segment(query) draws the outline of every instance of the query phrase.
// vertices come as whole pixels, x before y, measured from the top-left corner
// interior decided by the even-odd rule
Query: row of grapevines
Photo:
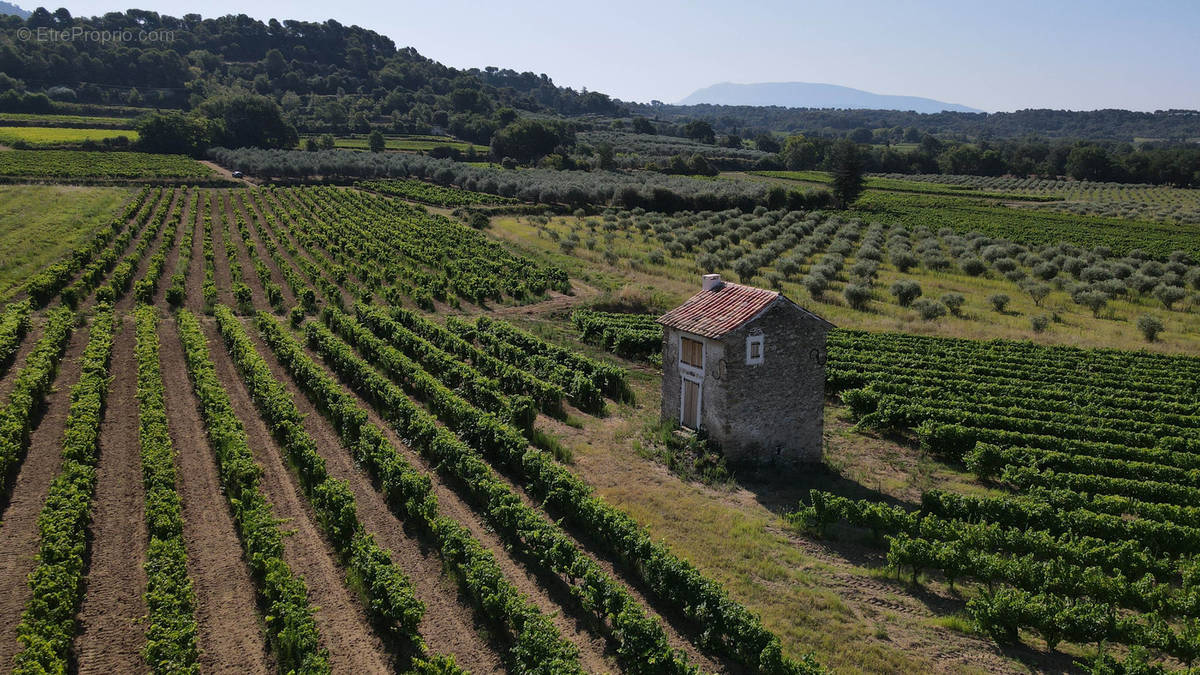
[[[89,239],[72,250],[68,257],[53,264],[33,275],[26,283],[25,289],[32,303],[39,308],[45,306],[64,288],[69,284],[71,278],[102,251],[127,228],[128,222],[145,203],[151,189],[147,187],[139,191],[136,197],[127,204],[122,214],[106,227],[100,230]]]
[[[68,653],[75,631],[75,616],[83,595],[87,534],[95,488],[100,430],[109,383],[109,367],[113,341],[113,316],[111,308],[102,306],[94,317],[81,363],[81,376],[71,391],[71,402],[65,426],[61,469],[51,484],[38,520],[40,539],[37,565],[28,577],[32,595],[25,608],[17,632],[21,648],[15,659],[13,672],[23,674],[65,672],[68,666]]]
[[[225,212],[229,207],[227,194],[217,198],[218,209],[221,213],[222,231],[222,236],[227,265],[231,279],[233,296],[238,305],[239,311],[246,313],[252,310],[253,295],[251,289],[243,282],[243,270],[238,253],[238,248],[232,237],[229,217]]]
[[[210,313],[218,300],[218,292],[215,282],[215,253],[212,235],[212,204],[213,198],[211,192],[205,192],[202,210],[203,220],[202,252],[204,260],[204,278],[202,282],[202,299],[206,311]]]
[[[645,315],[601,312],[586,310],[577,310],[571,314],[571,321],[581,333],[581,339],[585,342],[595,344],[624,358],[646,360],[661,359],[663,329],[653,316]]]
[[[1139,461],[1136,454],[1113,458],[1028,447],[1003,447],[988,443],[977,443],[972,451],[963,458],[968,468],[983,480],[998,477],[1007,466],[1022,466],[1037,469],[1073,473],[1089,473],[1095,475],[1158,481],[1200,487],[1200,465],[1176,466],[1166,457],[1145,458],[1151,461]],[[1190,454],[1176,453],[1191,458]]]
[[[165,294],[165,299],[171,307],[181,307],[186,298],[186,276],[191,262],[196,226],[199,220],[200,191],[193,190],[189,213],[191,224],[185,226],[177,255],[174,271],[170,278],[170,283]]]
[[[148,610],[146,629],[147,644],[143,653],[152,670],[157,673],[198,673],[196,638],[195,597],[192,580],[188,577],[181,502],[176,487],[175,451],[170,440],[159,357],[158,316],[154,307],[142,305],[135,312],[135,320],[139,415],[139,437],[148,539],[146,570],[147,578],[146,602]]]
[[[144,229],[134,250],[127,254],[114,268],[108,279],[108,284],[101,286],[97,292],[97,301],[115,303],[129,289],[140,262],[145,256],[165,224],[175,197],[175,190],[172,188],[165,193],[159,204],[159,209],[148,226]]]
[[[160,279],[166,266],[167,254],[173,246],[178,235],[181,216],[180,212],[173,212],[167,225],[167,229],[160,242],[158,250],[153,254],[149,260],[147,269],[142,278],[137,280],[134,285],[134,297],[137,302],[149,304],[153,303]],[[182,202],[186,200],[186,194],[180,198],[180,208],[182,208]]]
[[[242,208],[235,210],[235,223],[240,240],[246,251],[269,304],[278,311],[282,311],[283,295],[281,287],[272,280],[270,268],[262,260],[254,243],[242,209],[247,209],[244,194],[239,194],[237,203]]]
[[[595,496],[583,482],[543,452],[531,448],[521,435],[489,415],[478,412],[447,390],[419,381],[423,373],[413,372],[411,385],[414,392],[428,390],[427,401],[445,423],[455,425],[467,444],[450,441],[429,447],[433,461],[440,462],[476,448],[490,456],[493,462],[514,470],[532,497],[560,513],[628,567],[628,571],[645,582],[655,596],[706,629],[704,645],[717,650],[761,672],[778,673],[820,672],[820,668],[808,657],[799,662],[783,656],[779,639],[764,628],[758,618],[730,599],[721,587],[661,545],[653,543],[646,532],[625,514]],[[406,396],[355,356],[325,328],[311,321],[305,328],[309,343],[348,384],[376,403],[381,413],[390,418],[404,436],[420,440],[424,433],[440,437],[439,427],[420,409],[413,406]]]
[[[22,369],[18,372],[6,406],[0,410],[0,495],[7,494],[29,444],[29,437],[45,398],[49,392],[78,317],[73,312],[63,306],[49,311],[44,326],[42,336],[27,357]]]
[[[611,634],[618,654],[627,664],[656,663],[664,672],[693,673],[684,655],[671,649],[661,623],[651,617],[634,597],[573,544],[560,528],[529,508],[468,443],[477,444],[483,434],[507,435],[509,442],[516,432],[472,407],[406,357],[381,342],[346,315],[328,307],[322,313],[326,321],[355,344],[375,362],[386,361],[389,374],[433,410],[438,419],[469,442],[465,443],[435,422],[435,418],[413,403],[402,391],[355,356],[349,348],[321,325],[310,322],[306,328],[309,344],[387,418],[417,451],[467,489],[481,506],[484,518],[505,540],[552,573],[564,577],[583,607],[596,612],[598,620],[611,622]]]
[[[1085,417],[1114,428],[1155,432],[1156,424],[1174,428],[1160,428],[1178,435],[1195,434],[1200,424],[1200,415],[1193,413],[1193,406],[1167,406],[1160,404],[1146,405],[1142,399],[1106,394],[1094,389],[1069,391],[1062,388],[1039,388],[1034,393],[1026,386],[1004,385],[991,382],[979,383],[967,381],[949,382],[942,378],[919,375],[890,375],[885,379],[875,379],[866,388],[880,395],[906,395],[913,399],[942,399],[957,402],[967,401],[992,408],[1018,408],[1031,417],[1048,420],[1050,414],[1065,413],[1077,422]]]
[[[587,376],[597,388],[607,396],[616,400],[623,400],[629,393],[626,370],[618,366],[593,360],[520,330],[506,322],[481,315],[476,322],[476,328],[480,334],[488,333],[502,341],[519,349],[529,356],[540,356]]]
[[[870,529],[878,541],[884,535],[905,534],[934,541],[959,542],[970,548],[1032,557],[1038,560],[1061,560],[1067,564],[1083,567],[1099,567],[1139,578],[1148,573],[1161,581],[1173,579],[1176,573],[1176,562],[1131,540],[1111,541],[1070,532],[1055,534],[1039,527],[1009,526],[986,520],[959,520],[867,500],[854,500],[813,489],[810,494],[810,503],[784,516],[795,525],[823,535],[833,523],[844,520],[854,526]]]
[[[403,308],[393,306],[386,312],[397,327],[406,329],[446,352],[468,362],[482,373],[496,380],[502,390],[510,395],[526,395],[534,399],[542,410],[551,414],[561,414],[564,390],[557,385],[549,383],[523,370],[490,355],[448,329],[416,313]],[[395,327],[382,324],[377,334],[396,343]]]
[[[494,205],[519,203],[516,199],[461,189],[445,187],[417,180],[401,179],[403,180],[385,180],[363,181],[356,183],[356,187],[388,195],[435,206],[447,207],[477,205]]]
[[[1113,642],[1152,649],[1168,654],[1189,664],[1200,656],[1200,620],[1193,618],[1185,620],[1178,632],[1157,613],[1127,615],[1120,613],[1114,605],[1043,593],[1037,593],[1005,587],[972,599],[968,603],[968,612],[975,617],[982,628],[1001,641],[1016,642],[1018,628],[1029,628],[1038,632],[1052,648],[1064,640],[1079,644]],[[1146,669],[1135,672],[1150,672]]]
[[[262,417],[286,453],[289,466],[294,467],[303,490],[326,537],[347,566],[351,574],[366,590],[368,608],[374,618],[388,625],[397,636],[414,645],[424,644],[417,629],[425,610],[424,604],[416,598],[410,580],[391,560],[390,553],[380,547],[358,519],[355,500],[347,482],[330,476],[314,440],[303,428],[303,418],[285,387],[274,378],[265,360],[258,354],[240,322],[226,305],[218,305],[214,313],[227,350],[244,381]]]
[[[514,368],[529,372],[536,377],[553,383],[562,389],[568,400],[579,409],[591,413],[599,413],[605,406],[604,396],[594,378],[541,354],[531,354],[520,347],[511,344],[493,333],[478,330],[477,325],[451,315],[444,326],[466,342],[478,341],[484,351],[491,357],[505,363]]]
[[[354,309],[357,322],[378,336],[378,340],[363,336],[360,351],[364,348],[379,356],[388,344],[419,363],[421,367],[477,407],[509,421],[518,428],[527,431],[531,429],[536,415],[533,400],[526,396],[509,397],[500,391],[497,382],[481,375],[478,371],[388,318],[380,309],[356,303]],[[334,313],[327,310],[330,316]]]
[[[576,649],[564,640],[550,621],[506,579],[492,553],[486,549],[459,523],[438,514],[439,508],[428,477],[408,463],[350,395],[307,356],[302,346],[269,314],[260,311],[256,323],[260,335],[281,364],[334,427],[345,445],[376,479],[385,498],[403,519],[414,524],[437,544],[437,549],[462,590],[491,621],[506,628],[515,645],[511,653],[511,667],[515,672],[532,673],[581,672]]]
[[[113,240],[112,244],[92,258],[77,279],[61,291],[60,296],[64,305],[74,308],[106,280],[108,274],[122,259],[123,252],[148,223],[154,208],[159,202],[165,190],[158,188],[153,197],[142,200],[140,208],[131,216],[135,226],[126,228]]]
[[[282,671],[296,670],[313,673],[330,672],[327,652],[321,645],[304,581],[296,576],[283,558],[283,534],[269,504],[258,488],[261,469],[254,461],[242,423],[237,417],[215,371],[204,335],[196,318],[187,310],[180,310],[177,316],[184,353],[193,387],[215,456],[224,492],[229,501],[249,565],[268,615],[268,631]]]
[[[304,281],[284,256],[274,238],[278,236],[272,227],[273,216],[264,214],[253,220],[264,247],[280,272],[288,286],[299,301],[299,310],[306,315],[316,311],[316,294]],[[256,193],[250,192],[247,209],[262,214],[262,208],[256,200]],[[282,247],[294,258],[299,252],[289,239],[283,238]]]
[[[0,318],[0,377],[4,374],[12,364],[22,341],[31,326],[31,317],[32,309],[29,301],[21,301],[8,304]]]

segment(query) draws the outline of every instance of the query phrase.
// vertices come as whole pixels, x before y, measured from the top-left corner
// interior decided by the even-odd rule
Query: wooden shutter
[[[681,341],[681,361],[688,365],[699,368],[703,368],[703,343],[698,341],[683,337]]]

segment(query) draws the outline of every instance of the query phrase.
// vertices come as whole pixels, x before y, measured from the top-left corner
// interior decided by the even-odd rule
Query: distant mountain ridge
[[[778,82],[749,84],[721,83],[700,89],[680,101],[680,105],[706,104],[744,106],[778,106],[792,108],[901,110],[921,113],[956,112],[984,112],[961,104],[949,103],[921,97],[877,94],[838,85],[800,82]]]
[[[31,12],[23,9],[16,5],[2,0],[0,0],[0,15],[15,15],[24,19],[29,18]]]

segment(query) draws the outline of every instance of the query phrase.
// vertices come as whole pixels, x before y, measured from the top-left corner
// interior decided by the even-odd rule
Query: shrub
[[[871,288],[862,284],[849,284],[844,288],[843,295],[848,304],[853,308],[859,310],[864,310],[868,307],[871,297]]]
[[[920,286],[917,282],[910,280],[901,280],[892,284],[889,290],[892,295],[896,297],[898,304],[902,307],[908,307],[917,298],[923,293]]]
[[[828,287],[828,282],[823,276],[810,274],[805,276],[802,281],[803,284],[810,294],[815,299],[819,299]]]
[[[1172,309],[1173,305],[1183,299],[1187,294],[1185,289],[1177,286],[1170,286],[1163,284],[1159,284],[1154,289],[1154,296],[1159,299],[1168,310]]]
[[[988,296],[988,301],[996,312],[1003,313],[1010,301],[1010,299],[1008,295],[1002,293],[999,293]]]
[[[958,264],[961,270],[966,274],[973,276],[980,276],[986,269],[986,264],[980,259],[976,257],[968,257],[960,260]]]
[[[1147,314],[1140,317],[1137,322],[1137,327],[1148,343],[1156,341],[1158,336],[1164,329],[1163,323],[1157,317]]]
[[[1059,270],[1052,262],[1043,262],[1033,266],[1033,274],[1044,281],[1049,281],[1057,277]]]
[[[993,266],[999,271],[1005,273],[1015,270],[1019,264],[1011,258],[1003,257],[994,261]]]
[[[921,298],[912,304],[913,308],[916,309],[923,320],[930,321],[941,317],[947,315],[947,307],[940,302],[926,298]]]
[[[906,250],[903,250],[892,253],[890,259],[892,263],[901,273],[905,273],[910,269],[916,266],[919,261],[912,253]]]
[[[877,273],[877,263],[871,260],[858,260],[851,268],[850,271],[851,276],[864,282],[874,279]]]
[[[1101,291],[1084,287],[1086,288],[1077,291],[1072,294],[1073,301],[1092,310],[1093,315],[1098,317],[1101,311],[1106,305],[1109,299],[1108,295]]]
[[[1023,286],[1024,290],[1031,296],[1036,306],[1040,306],[1042,301],[1047,297],[1051,289],[1049,285],[1043,283],[1031,282]]]
[[[1050,321],[1050,316],[1042,314],[1034,316],[1030,318],[1031,326],[1035,333],[1043,333],[1049,325]]]
[[[953,292],[949,292],[942,295],[940,299],[941,303],[946,306],[951,313],[956,316],[960,315],[961,309],[965,302],[965,298],[961,293]]]

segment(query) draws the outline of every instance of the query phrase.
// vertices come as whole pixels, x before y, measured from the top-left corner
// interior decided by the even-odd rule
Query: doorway
[[[682,380],[681,412],[681,426],[695,430],[699,429],[701,397],[700,383],[686,378]]]

